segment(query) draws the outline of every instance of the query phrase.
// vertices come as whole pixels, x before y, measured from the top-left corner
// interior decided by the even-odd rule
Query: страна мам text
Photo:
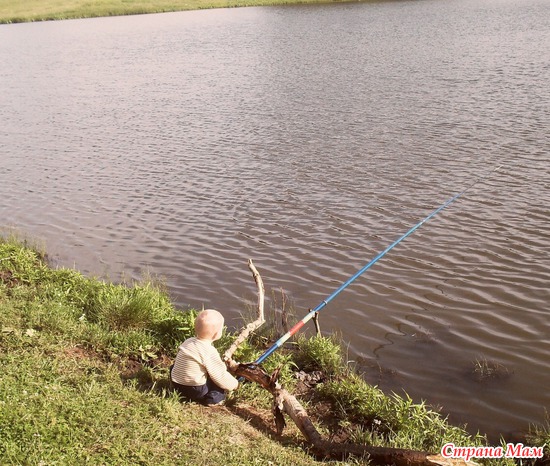
[[[542,458],[544,453],[544,446],[536,447],[525,446],[521,443],[508,443],[506,447],[500,446],[496,447],[488,446],[456,446],[452,443],[446,443],[441,450],[441,455],[446,458],[460,458],[468,462],[472,458]]]

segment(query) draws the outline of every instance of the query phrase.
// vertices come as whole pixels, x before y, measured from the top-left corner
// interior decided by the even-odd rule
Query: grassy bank
[[[11,241],[0,243],[0,400],[0,456],[2,465],[72,465],[76,464],[143,465],[194,464],[200,465],[285,464],[309,465],[315,462],[303,452],[298,443],[285,446],[252,426],[246,413],[247,403],[241,404],[242,416],[225,408],[206,409],[196,404],[182,403],[168,388],[168,367],[179,342],[191,334],[194,312],[177,312],[159,285],[118,286],[87,278],[72,270],[51,270],[39,253]]]
[[[92,2],[88,0],[23,0],[19,1],[7,0],[0,0],[0,23],[8,23],[98,17],[168,12],[214,8],[273,5],[307,3],[331,3],[339,0],[148,0],[96,0]]]
[[[317,463],[303,447],[300,433],[290,425],[282,437],[275,436],[267,392],[252,384],[245,384],[232,395],[225,407],[207,408],[179,400],[169,387],[168,370],[179,342],[191,335],[195,312],[176,310],[160,284],[149,282],[125,285],[116,285],[85,277],[74,270],[50,268],[42,254],[15,241],[0,239],[0,425],[0,457],[5,465],[74,464],[145,465],[195,464],[200,465],[308,465]],[[359,441],[381,445],[437,451],[450,440],[458,445],[483,444],[484,438],[473,438],[460,428],[448,425],[439,414],[408,399],[385,395],[348,370],[343,360],[341,347],[330,338],[299,338],[292,351],[275,353],[265,364],[268,371],[284,362],[283,383],[292,390],[303,393],[302,400],[322,432],[350,441]],[[313,390],[304,391],[293,371],[299,369],[307,372],[322,371],[323,377]],[[242,349],[237,359],[251,362],[262,350],[249,344]],[[227,333],[220,342],[220,350],[228,346],[235,336]],[[541,429],[535,442],[549,442],[548,431]],[[256,344],[265,340],[259,335]]]

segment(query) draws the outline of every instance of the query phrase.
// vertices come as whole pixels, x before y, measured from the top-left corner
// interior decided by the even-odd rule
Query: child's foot
[[[223,406],[225,404],[225,400],[221,400],[221,401],[213,403],[205,403],[205,406],[208,407],[219,406]]]

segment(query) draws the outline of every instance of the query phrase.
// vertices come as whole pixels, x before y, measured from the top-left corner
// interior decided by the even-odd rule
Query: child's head
[[[209,340],[213,341],[217,340],[221,337],[224,323],[224,319],[221,313],[213,309],[207,309],[200,312],[197,316],[195,322],[195,333],[198,338],[205,340]]]

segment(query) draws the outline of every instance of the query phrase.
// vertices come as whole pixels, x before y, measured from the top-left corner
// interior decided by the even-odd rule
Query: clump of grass
[[[131,329],[145,329],[150,327],[158,321],[167,317],[173,309],[165,294],[148,284],[142,285],[135,285],[130,288],[119,285],[107,284],[101,288],[95,300],[94,306],[89,311],[88,318],[93,321],[97,321],[114,330]]]
[[[143,354],[143,348],[147,348],[150,353],[174,353],[179,343],[193,334],[195,311],[182,312],[175,309],[164,289],[152,281],[136,283],[131,286],[113,284],[86,277],[77,271],[66,269],[52,269],[47,263],[44,255],[13,240],[0,241],[0,273],[9,280],[2,280],[8,296],[25,300],[25,305],[19,316],[29,328],[44,329],[57,334],[70,333],[98,351],[115,355],[124,354],[137,357]]]
[[[472,374],[477,382],[484,382],[497,379],[501,380],[509,377],[514,373],[502,364],[496,361],[488,360],[484,357],[477,357],[473,364]]]
[[[529,431],[527,435],[527,439],[529,443],[535,446],[545,446],[545,458],[547,462],[550,461],[550,414],[546,411],[545,421],[543,424],[531,425]],[[541,460],[541,464],[546,464],[545,460]]]
[[[444,417],[422,403],[414,403],[409,396],[386,396],[381,390],[368,384],[356,374],[350,374],[344,378],[334,378],[319,385],[318,390],[320,395],[331,400],[342,425],[351,425],[350,433],[352,440],[382,446],[389,446],[399,448],[408,448],[429,451],[438,451],[445,442],[452,441],[457,444],[480,445],[487,440],[479,435],[472,437],[462,428],[449,425]]]
[[[323,372],[327,375],[335,375],[342,374],[345,367],[341,344],[334,336],[316,336],[309,338],[303,335],[298,335],[296,342],[296,350],[293,358],[299,369],[309,372],[319,370]]]

